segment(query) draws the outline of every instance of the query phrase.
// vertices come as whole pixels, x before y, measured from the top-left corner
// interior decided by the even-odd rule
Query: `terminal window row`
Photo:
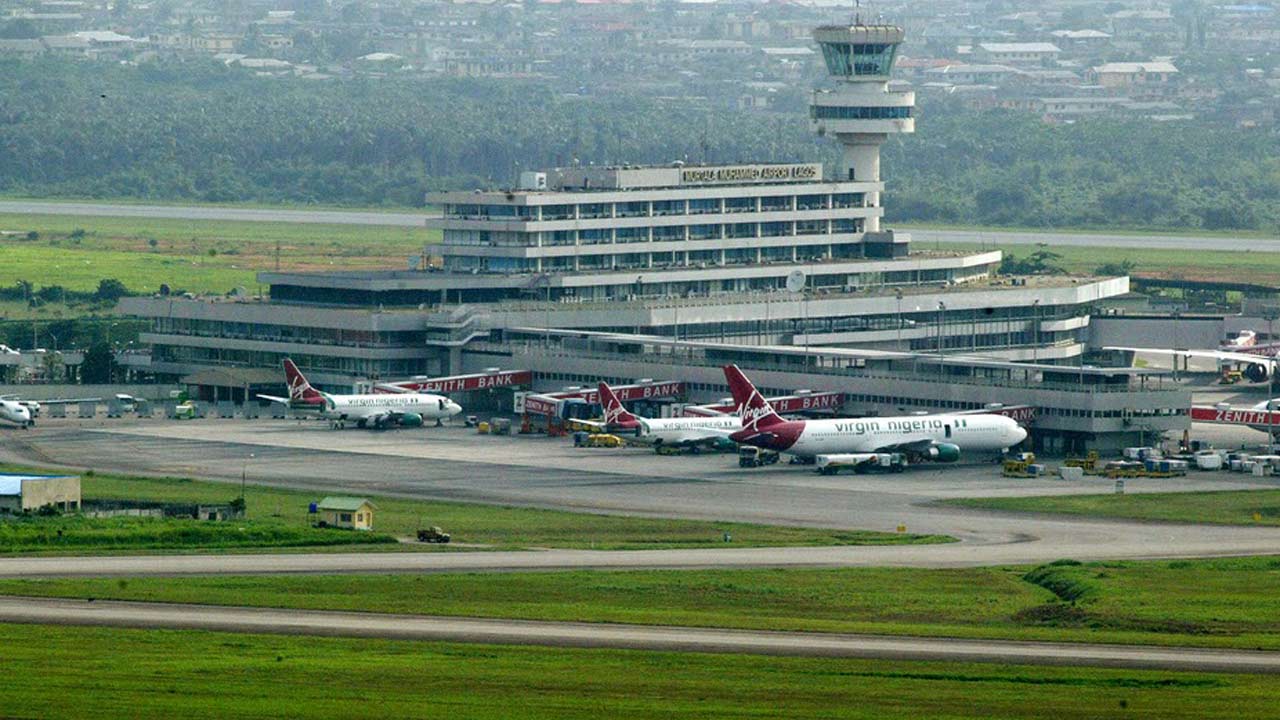
[[[578,219],[625,218],[659,216],[845,209],[866,207],[867,199],[865,193],[821,193],[817,194],[682,199],[596,203],[531,205],[493,204],[445,204],[444,215],[449,218],[479,220],[527,221],[552,221]]]
[[[864,232],[865,218],[837,218],[833,219],[755,223],[713,224],[661,226],[628,228],[602,228],[529,232],[447,229],[444,235],[444,244],[457,246],[546,247],[582,245],[605,245],[650,242],[671,242],[801,236],[807,235],[854,234]]]

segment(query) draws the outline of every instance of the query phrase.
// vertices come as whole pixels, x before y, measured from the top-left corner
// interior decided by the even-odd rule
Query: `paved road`
[[[20,201],[0,201],[0,213],[18,213],[215,220],[390,226],[422,226],[427,217],[438,217],[438,213],[390,213],[332,210],[259,209],[209,206],[182,206],[65,202]],[[1199,236],[1083,234],[1053,232],[946,230],[908,229],[920,247],[930,244],[967,243],[1001,245],[1033,245],[1041,243],[1055,246],[1117,247],[1200,250],[1209,247],[1222,251],[1280,252],[1280,238],[1263,239],[1238,237]]]
[[[233,207],[142,205],[70,202],[0,201],[0,213],[72,215],[80,216],[131,217],[200,220],[340,224],[345,225],[422,226],[429,213],[388,213],[330,210],[323,211],[303,210],[239,208]]]
[[[22,463],[57,461],[108,469],[218,478],[237,483],[242,466],[255,482],[314,491],[317,496],[337,492],[529,506],[638,515],[891,531],[901,522],[912,532],[949,534],[960,543],[923,546],[684,550],[613,553],[556,550],[547,552],[339,555],[236,556],[77,560],[69,558],[0,559],[0,575],[227,573],[492,570],[586,568],[906,565],[931,567],[1042,562],[1063,558],[1096,559],[1280,554],[1280,528],[1167,524],[991,513],[936,505],[933,501],[949,497],[1110,492],[1112,482],[1094,478],[1067,483],[1057,479],[1015,480],[1000,477],[993,465],[921,467],[900,475],[822,477],[803,467],[777,466],[746,472],[729,456],[709,455],[660,458],[645,450],[583,451],[563,439],[480,437],[460,427],[385,433],[329,431],[321,425],[280,421],[209,420],[189,423],[106,421],[87,428],[54,421],[0,444],[0,460]],[[1173,480],[1131,481],[1128,492],[1276,487],[1277,479],[1224,474],[1199,474]]]
[[[1192,250],[1202,251],[1210,248],[1217,251],[1266,252],[1280,252],[1280,238],[1263,239],[1239,237],[1101,234],[1083,234],[1052,232],[941,230],[907,229],[917,249],[926,248],[932,244],[964,243],[993,245],[1034,245],[1043,244],[1053,247],[1111,247]]]
[[[602,647],[664,651],[740,653],[744,654],[1013,663],[1255,673],[1280,673],[1280,653],[1204,649],[1085,644],[1023,642],[712,629],[697,628],[462,618],[108,601],[53,600],[44,598],[0,598],[0,622],[42,623],[145,628],[169,628],[240,632],[594,648]]]

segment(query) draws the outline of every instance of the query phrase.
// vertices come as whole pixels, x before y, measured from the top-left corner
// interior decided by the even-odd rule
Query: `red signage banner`
[[[558,399],[543,395],[533,395],[531,394],[524,397],[524,412],[527,414],[558,415],[560,403]]]
[[[533,373],[527,369],[492,373],[482,373],[425,379],[416,379],[384,384],[415,392],[448,393],[485,389],[527,386],[532,385]]]
[[[630,385],[610,386],[620,400],[624,402],[643,399],[675,397],[683,395],[685,391],[685,382],[664,382],[639,385]],[[582,399],[591,404],[600,404],[598,389],[584,389],[578,391],[539,393],[546,397],[564,399],[574,398]]]
[[[1193,422],[1199,422],[1257,426],[1273,426],[1280,427],[1280,412],[1252,409],[1221,408],[1204,406],[1192,406],[1190,415]]]
[[[845,394],[837,392],[821,392],[812,394],[767,398],[767,400],[778,413],[791,413],[842,407],[845,401]],[[685,409],[685,416],[706,416],[707,412],[723,414],[732,414],[736,408],[731,404],[717,404]]]

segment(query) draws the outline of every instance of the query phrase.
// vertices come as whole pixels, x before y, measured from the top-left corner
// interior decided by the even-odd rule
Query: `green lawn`
[[[58,197],[35,197],[21,194],[7,193],[0,193],[0,201],[29,201],[43,203],[78,204],[98,204],[128,206],[235,208],[274,210],[321,211],[352,211],[364,213],[401,213],[406,214],[439,212],[439,206],[398,206],[394,205],[376,206],[348,205],[317,203],[313,204],[284,202],[276,203],[245,201],[210,202],[196,200],[173,200],[134,198],[112,198],[108,199],[88,197],[62,196]]]
[[[500,548],[558,547],[608,549],[641,549],[724,546],[723,533],[730,533],[733,547],[805,545],[871,545],[945,542],[952,538],[940,536],[768,526],[738,523],[629,517],[473,504],[417,501],[373,496],[376,505],[375,530],[394,535],[414,535],[418,528],[439,525],[452,534],[454,543],[471,543]],[[83,500],[139,500],[174,503],[225,503],[240,493],[238,485],[174,478],[143,478],[96,473],[82,479]],[[249,485],[245,494],[249,520],[269,520],[290,527],[306,526],[308,502],[318,500],[327,493],[294,491]],[[30,468],[10,468],[9,471],[26,471]]]
[[[1269,240],[1280,240],[1274,232],[1251,230],[1158,229],[1133,229],[1104,227],[1080,227],[1076,228],[978,225],[968,225],[906,222],[907,223],[892,223],[893,227],[905,230],[947,230],[988,233],[1046,233],[1070,235],[1099,235],[1141,237],[1232,237],[1255,238]]]
[[[114,551],[257,548],[283,548],[393,544],[397,542],[394,537],[383,533],[352,532],[332,529],[321,529],[298,523],[290,525],[275,519],[223,522],[203,522],[192,519],[120,517],[113,518],[57,517],[35,516],[0,520],[0,553],[77,553]]]
[[[1179,277],[1190,280],[1249,282],[1272,285],[1280,271],[1280,252],[1245,252],[1223,251],[1206,252],[1195,250],[1161,249],[1157,251],[1139,248],[1051,246],[1047,249],[1062,256],[1055,264],[1070,272],[1090,274],[1103,264],[1130,261],[1136,263],[1132,273],[1139,276]],[[961,251],[1000,250],[1007,255],[1023,257],[1042,249],[1034,245],[958,243],[931,243],[920,241],[914,246],[917,251],[936,249]]]
[[[1275,611],[1275,598],[1280,596],[1280,559],[1263,557],[1216,560],[1105,562],[1041,566],[949,569],[882,568],[673,571],[603,571],[394,575],[0,580],[0,594],[151,601],[506,618],[811,631],[1248,648],[1280,650],[1280,616]]]
[[[1241,490],[1229,491],[1079,495],[950,499],[941,502],[948,505],[1006,511],[1052,513],[1160,521],[1241,525],[1280,525],[1280,490]]]
[[[101,278],[117,278],[134,292],[155,293],[161,283],[193,292],[224,293],[239,285],[255,291],[255,272],[274,269],[278,245],[281,270],[404,268],[408,257],[439,241],[439,231],[422,228],[260,222],[101,217],[0,213],[0,232],[15,233],[0,237],[5,262],[0,263],[0,287],[23,279],[39,286],[56,285],[79,291],[94,290]],[[38,240],[25,240],[27,232],[37,232]]]
[[[86,718],[364,717],[385,719],[582,718],[967,718],[1265,718],[1274,717],[1280,686],[1269,676],[1002,665],[547,648],[82,627],[4,625],[0,669],[7,678],[0,692],[5,717]]]

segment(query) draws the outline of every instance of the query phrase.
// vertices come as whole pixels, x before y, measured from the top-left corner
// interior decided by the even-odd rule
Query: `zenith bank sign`
[[[809,164],[781,165],[754,165],[684,168],[681,173],[681,183],[690,185],[724,183],[807,180],[819,179],[822,174],[822,164]]]

